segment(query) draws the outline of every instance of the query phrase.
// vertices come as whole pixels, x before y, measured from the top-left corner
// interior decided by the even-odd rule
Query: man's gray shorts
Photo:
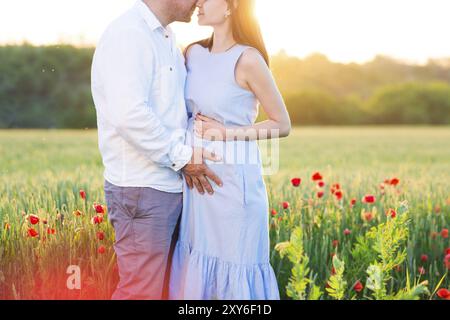
[[[105,180],[104,190],[108,211],[108,217],[115,230],[115,242],[114,247],[117,258],[120,279],[116,289],[112,296],[112,300],[121,299],[150,299],[154,300],[167,299],[167,291],[171,257],[177,237],[180,217],[182,209],[182,193],[169,193],[146,187],[118,187]]]

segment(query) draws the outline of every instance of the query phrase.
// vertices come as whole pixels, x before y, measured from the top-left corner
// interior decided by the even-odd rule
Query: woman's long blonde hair
[[[231,14],[230,18],[231,22],[233,38],[238,44],[250,46],[258,50],[264,59],[267,65],[269,66],[269,56],[261,32],[259,23],[255,15],[255,0],[225,0],[228,4]],[[210,37],[190,44],[185,50],[185,56],[188,49],[194,44],[198,44],[211,50],[213,43],[213,39],[214,33]]]

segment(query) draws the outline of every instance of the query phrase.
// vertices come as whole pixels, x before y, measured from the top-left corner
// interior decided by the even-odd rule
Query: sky
[[[430,58],[441,58],[450,57],[450,43],[448,36],[450,29],[450,0],[256,0],[256,14],[260,21],[265,41],[270,53],[274,54],[283,49],[290,55],[304,57],[314,53],[324,53],[330,60],[338,62],[356,62],[361,63],[371,60],[377,53],[414,63],[425,63]],[[0,44],[28,42],[38,45],[64,42],[79,45],[94,45],[109,22],[133,5],[138,0],[0,0]],[[195,12],[191,24],[176,23],[172,25],[181,46],[210,35],[212,28],[198,26]]]

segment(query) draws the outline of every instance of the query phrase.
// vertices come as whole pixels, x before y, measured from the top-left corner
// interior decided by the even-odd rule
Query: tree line
[[[409,64],[384,56],[377,56],[371,61],[363,64],[351,63],[344,64],[330,61],[323,54],[314,54],[302,59],[281,52],[271,57],[271,69],[286,103],[294,125],[351,125],[374,124],[411,124],[434,125],[450,124],[450,59],[430,60],[424,65]],[[96,117],[90,89],[90,70],[94,48],[80,48],[67,45],[37,46],[25,45],[0,46],[0,128],[96,128]],[[260,116],[265,117],[261,109]]]

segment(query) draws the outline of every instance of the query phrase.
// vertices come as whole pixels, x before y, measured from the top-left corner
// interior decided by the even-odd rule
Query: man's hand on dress
[[[211,170],[208,167],[204,162],[204,158],[215,162],[221,161],[220,157],[209,151],[198,147],[194,147],[192,156],[190,162],[186,166],[181,169],[185,177],[187,185],[191,190],[195,186],[200,193],[204,194],[205,190],[210,194],[214,193],[213,189],[208,179],[214,181],[218,186],[222,187],[223,184],[220,178]]]

